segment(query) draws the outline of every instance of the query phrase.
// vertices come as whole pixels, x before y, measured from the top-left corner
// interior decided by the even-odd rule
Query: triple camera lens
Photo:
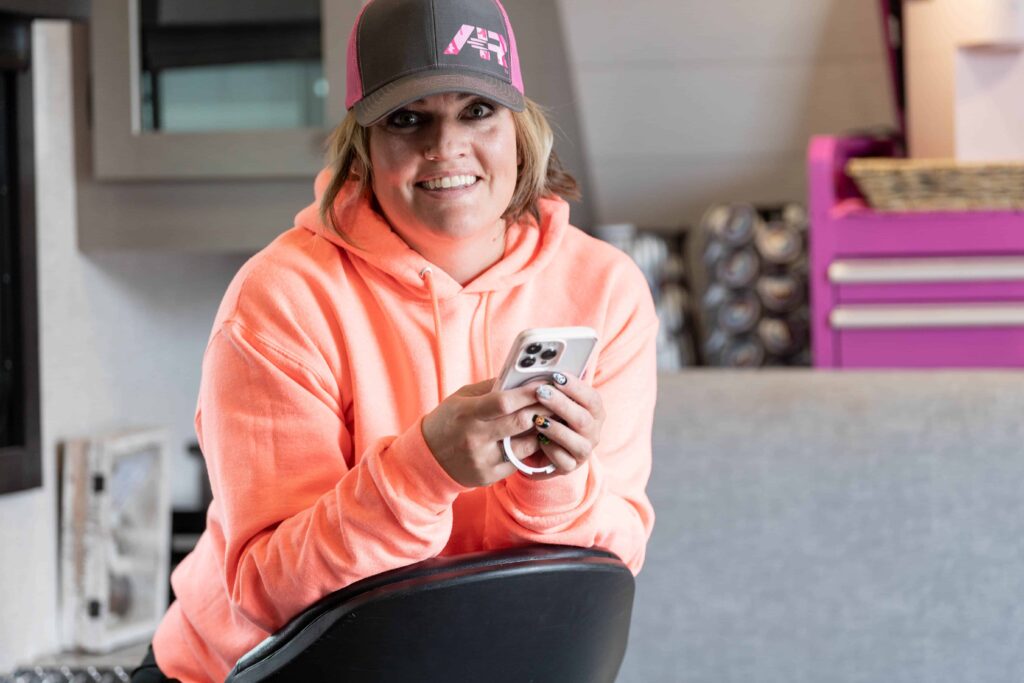
[[[536,364],[538,354],[544,364],[555,358],[558,354],[558,349],[550,346],[546,349],[542,343],[533,343],[526,347],[524,357],[520,359],[519,366],[523,368],[527,368]]]

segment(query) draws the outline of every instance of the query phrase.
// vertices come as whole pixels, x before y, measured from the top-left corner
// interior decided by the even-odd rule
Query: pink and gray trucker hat
[[[427,96],[448,92],[462,92],[480,95],[516,111],[524,110],[524,89],[514,34],[506,12],[498,0],[373,0],[364,7],[353,28],[348,44],[346,107],[354,110],[357,121],[364,126],[372,125],[400,107]]]

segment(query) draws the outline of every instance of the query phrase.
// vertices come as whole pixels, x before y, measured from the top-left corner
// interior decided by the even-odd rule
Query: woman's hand
[[[486,486],[503,479],[516,471],[512,464],[504,460],[501,443],[505,436],[511,436],[512,453],[521,460],[537,452],[538,444],[533,418],[538,413],[546,413],[538,403],[535,384],[504,391],[491,391],[495,381],[491,379],[460,388],[421,420],[423,436],[433,455],[453,480],[465,486],[477,487]]]
[[[556,372],[555,382],[533,387],[538,401],[544,409],[542,413],[551,413],[554,417],[545,419],[543,414],[534,422],[541,450],[561,474],[573,471],[588,460],[598,445],[605,417],[604,407],[599,392],[579,379]],[[542,477],[558,476],[558,473]]]

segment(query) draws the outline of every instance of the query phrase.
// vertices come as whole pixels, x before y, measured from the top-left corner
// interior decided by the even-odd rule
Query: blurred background
[[[1024,123],[1024,2],[1011,0],[505,0],[517,36],[527,94],[547,108],[557,132],[556,151],[583,186],[571,222],[631,254],[647,275],[662,322],[656,464],[666,462],[652,490],[662,529],[655,533],[623,680],[976,680],[1020,680],[1023,620],[1009,602],[1024,567],[1017,486],[1024,482],[1019,421],[1024,353]],[[344,115],[344,52],[359,0],[0,0],[3,138],[2,434],[0,464],[0,674],[74,649],[101,652],[144,641],[167,598],[166,573],[201,533],[209,491],[192,424],[203,352],[220,298],[238,267],[286,228],[309,201],[325,135]],[[134,524],[153,542],[121,542],[119,552],[148,557],[148,570],[121,580],[87,549],[90,530]],[[848,570],[850,585],[826,582],[812,603],[794,581],[811,557],[816,577]],[[1004,569],[981,606],[970,590],[993,556]],[[870,563],[854,571],[848,559],[874,556],[897,578],[875,594]],[[974,453],[987,475],[967,492],[956,485],[960,463]],[[902,603],[903,589],[920,585],[958,596],[945,612],[925,595]],[[82,513],[116,483],[123,506]],[[897,519],[918,521],[924,537],[883,531]],[[990,543],[965,551],[967,539],[997,527]],[[824,670],[797,651],[826,647]],[[918,581],[944,559],[951,574]],[[722,569],[764,563],[754,577]],[[911,547],[919,559],[886,565]],[[156,506],[132,506],[133,495],[159,501]],[[806,497],[814,483],[826,482],[821,498]],[[717,559],[711,565],[688,565],[694,555]],[[85,575],[107,577],[88,590]]]

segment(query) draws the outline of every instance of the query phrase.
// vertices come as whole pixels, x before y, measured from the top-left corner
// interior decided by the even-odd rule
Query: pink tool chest
[[[863,137],[813,137],[809,151],[810,266],[811,340],[814,366],[829,368],[889,368],[1024,367],[1024,212],[885,213],[871,210],[843,169],[852,157],[895,155],[892,141]]]

